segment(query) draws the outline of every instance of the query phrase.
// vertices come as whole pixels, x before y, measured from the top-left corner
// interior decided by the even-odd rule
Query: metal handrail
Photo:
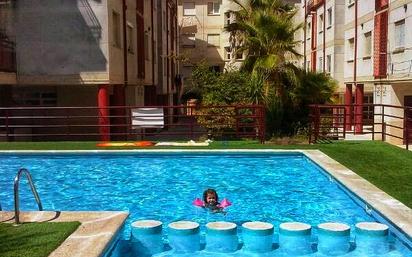
[[[24,168],[23,168],[18,171],[18,172],[14,180],[14,198],[15,216],[15,220],[16,224],[20,224],[19,213],[20,215],[19,206],[19,185],[20,179],[22,174],[25,174],[27,178],[32,192],[34,196],[39,209],[39,211],[43,211],[43,209],[41,201],[36,189],[33,183],[32,178],[28,170]]]

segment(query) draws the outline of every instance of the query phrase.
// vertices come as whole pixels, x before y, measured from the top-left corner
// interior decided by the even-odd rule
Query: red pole
[[[344,122],[343,127],[343,137],[345,140],[346,136],[346,126],[347,128],[346,123],[346,113],[347,109],[345,107],[343,110],[343,115],[344,113],[343,118],[343,124]]]
[[[358,84],[356,85],[355,102],[356,105],[355,110],[355,133],[363,133],[363,105],[364,89],[364,85],[362,84]]]
[[[265,143],[266,121],[265,107],[264,106],[260,106],[261,118],[261,127],[260,131],[261,135],[261,143]]]
[[[320,109],[318,105],[316,105],[315,110],[315,114],[314,133],[314,143],[316,143],[319,137],[320,131],[320,120],[321,122],[320,113]]]
[[[352,86],[351,84],[347,84],[346,86],[345,99],[345,104],[346,114],[345,118],[346,130],[349,130],[350,132],[352,125],[352,96],[353,98],[352,90]]]
[[[411,109],[406,109],[406,134],[407,132],[406,137],[406,149],[409,150],[409,146],[410,142],[409,137],[410,135],[409,118]]]
[[[311,106],[310,107],[309,123],[309,144],[313,143],[312,142],[312,132],[313,134],[312,126],[314,122],[313,115],[314,115],[313,112],[314,114],[313,108],[315,107]]]
[[[101,141],[110,141],[110,131],[109,108],[108,110],[109,103],[108,86],[106,85],[100,85],[98,89],[98,111],[99,111],[98,115],[98,119],[100,138]]]

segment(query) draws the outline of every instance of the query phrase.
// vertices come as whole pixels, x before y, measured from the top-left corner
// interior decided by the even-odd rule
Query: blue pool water
[[[88,154],[84,155],[66,154],[42,155],[0,155],[0,200],[4,210],[13,210],[13,180],[19,168],[25,167],[31,172],[45,210],[123,210],[131,212],[121,236],[121,240],[130,239],[130,222],[139,219],[159,219],[166,225],[171,222],[181,220],[190,220],[199,222],[203,227],[207,222],[221,220],[233,222],[239,225],[247,221],[256,220],[270,222],[277,228],[281,222],[296,221],[308,223],[314,226],[324,222],[343,222],[352,226],[358,222],[375,220],[359,206],[343,191],[339,188],[337,183],[304,156],[299,154],[278,154],[258,153],[254,154],[202,153],[138,153],[134,154]],[[225,197],[233,202],[226,215],[209,213],[192,206],[193,199],[200,196],[207,187],[216,189],[221,199]],[[27,183],[23,179],[21,189],[21,210],[35,210],[36,206]],[[390,256],[412,256],[412,252],[396,241]]]

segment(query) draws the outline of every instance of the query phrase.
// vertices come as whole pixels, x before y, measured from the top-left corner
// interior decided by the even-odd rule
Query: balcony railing
[[[15,43],[6,38],[0,37],[0,72],[16,72],[16,60]]]
[[[326,1],[324,0],[308,0],[306,3],[306,15],[307,15],[312,11],[314,11],[321,5]]]

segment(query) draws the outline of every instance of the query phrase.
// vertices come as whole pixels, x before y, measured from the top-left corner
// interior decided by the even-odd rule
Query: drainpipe
[[[311,39],[311,67],[312,65],[311,70],[315,72],[316,72],[317,62],[317,14],[315,11],[311,11],[312,17]]]
[[[326,0],[324,0],[323,7],[323,71],[325,74],[326,68]]]
[[[166,11],[166,22],[165,20],[166,26],[165,24],[166,28],[166,60],[165,60],[167,65],[166,66],[167,70],[166,71],[166,76],[167,84],[166,82],[167,90],[167,105],[170,105],[170,91],[169,86],[170,88],[170,84],[169,63],[169,45],[170,41],[169,32],[169,12],[171,8],[169,8],[170,4],[169,1],[166,1],[166,7],[165,5]]]
[[[306,67],[307,60],[306,59],[306,38],[307,22],[307,15],[306,17],[307,9],[306,0],[304,2],[304,36],[303,45],[304,49],[303,50],[304,64],[303,66],[305,71],[307,70]]]
[[[151,0],[151,25],[152,43],[152,48],[151,46],[152,54],[152,86],[155,86],[155,49],[155,43],[154,36],[155,38],[154,29],[154,13],[153,15],[154,7],[154,0]],[[150,103],[154,105],[156,103]]]
[[[356,91],[355,98],[355,103],[356,105],[354,109],[355,109],[355,133],[362,133],[363,121],[363,116],[362,118],[363,112],[363,85],[358,85],[357,82],[357,63],[358,41],[357,39],[358,35],[358,0],[355,0],[355,28],[354,49],[354,79],[355,93]]]
[[[355,0],[355,7],[354,5],[355,11],[355,27],[354,44],[354,67],[353,71],[354,85],[356,89],[357,81],[357,45],[358,27],[358,2],[359,1]]]
[[[127,44],[127,34],[126,13],[127,9],[126,0],[122,0],[123,18],[123,59],[124,77],[124,87],[126,87],[128,82],[128,72],[127,57],[128,53]]]

